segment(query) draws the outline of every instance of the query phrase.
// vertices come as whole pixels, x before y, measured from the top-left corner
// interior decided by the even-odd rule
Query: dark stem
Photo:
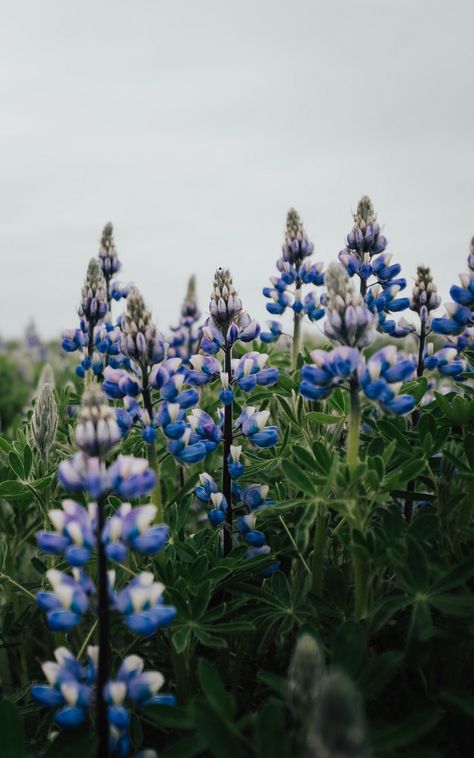
[[[158,465],[155,442],[154,441],[147,445],[147,455],[150,466],[156,475],[157,481],[154,489],[151,495],[151,501],[157,508],[157,518],[159,523],[163,523],[163,511],[161,485],[158,470]],[[142,390],[143,403],[150,417],[150,423],[153,423],[153,406],[149,384],[149,379],[147,367],[143,365],[141,367],[143,389]]]
[[[421,319],[421,324],[419,340],[419,347],[417,369],[417,378],[423,376],[424,370],[424,350],[426,338],[426,321]],[[413,497],[407,497],[404,506],[404,516],[407,522],[411,521],[413,514]],[[417,409],[415,409],[412,415],[413,430],[416,427],[419,420],[419,413]],[[415,491],[415,480],[410,480],[407,485],[407,490],[410,494]]]
[[[223,551],[224,557],[228,555],[232,548],[232,530],[233,522],[232,499],[232,487],[231,476],[228,467],[228,459],[233,439],[232,426],[233,428],[233,405],[232,403],[224,407],[224,430],[223,441],[224,445],[223,458],[222,490],[228,506],[226,513],[223,536]],[[232,349],[230,344],[226,343],[224,347],[225,362],[224,366],[230,382],[232,375]]]
[[[105,497],[99,497],[97,504],[97,536],[98,558],[98,640],[99,644],[97,686],[96,719],[96,725],[98,740],[97,758],[106,758],[108,754],[109,732],[107,706],[104,695],[104,689],[109,677],[109,608],[107,566],[106,554],[102,536],[105,520]]]
[[[362,278],[361,277],[360,284],[360,293],[364,298],[367,291],[367,280]]]
[[[423,357],[426,338],[426,321],[422,319],[421,324],[419,342],[419,349],[417,369],[417,377],[422,377],[424,370],[424,357]]]

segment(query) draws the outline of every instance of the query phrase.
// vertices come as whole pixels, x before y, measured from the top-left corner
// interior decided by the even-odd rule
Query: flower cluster
[[[403,358],[397,351],[395,346],[391,345],[376,351],[367,361],[356,348],[343,346],[336,348],[329,352],[317,349],[310,353],[313,363],[302,367],[302,381],[300,387],[301,394],[308,399],[317,400],[328,397],[335,386],[349,386],[352,381],[372,401],[377,403],[384,412],[402,416],[414,408],[414,398],[410,395],[398,395],[401,384],[411,378],[415,371],[415,365],[411,360]]]
[[[311,321],[316,321],[324,316],[324,309],[317,294],[313,291],[302,297],[302,284],[311,284],[320,287],[324,282],[323,266],[321,262],[313,263],[308,260],[314,251],[314,246],[307,235],[300,217],[296,210],[292,208],[288,212],[285,238],[282,248],[282,255],[276,263],[280,275],[270,278],[272,287],[265,287],[262,294],[270,300],[266,307],[270,314],[280,316],[290,307],[293,311],[295,318],[300,319],[306,314]],[[269,331],[260,336],[263,342],[269,343],[277,340],[281,333],[282,328],[278,321],[268,321]]]
[[[58,647],[54,652],[55,661],[43,662],[42,668],[48,684],[37,684],[32,686],[31,692],[34,699],[43,706],[55,710],[54,721],[60,727],[70,729],[84,724],[87,720],[89,710],[94,701],[97,684],[97,671],[98,647],[88,646],[87,651],[87,662],[85,666],[65,647]],[[164,682],[164,676],[158,671],[144,671],[144,661],[136,655],[130,655],[123,660],[114,679],[108,681],[105,687],[105,695],[110,733],[108,751],[109,756],[124,758],[130,754],[131,744],[129,734],[130,712],[153,704],[174,705],[175,697],[165,694],[158,694]]]
[[[328,268],[325,279],[326,287],[326,293],[324,299],[327,312],[327,319],[324,326],[324,330],[327,336],[332,340],[346,346],[362,348],[372,344],[375,334],[376,318],[366,305],[361,295],[356,291],[343,267],[339,264],[333,263]]]
[[[404,310],[409,307],[410,301],[407,297],[397,298],[398,293],[406,287],[406,280],[398,277],[401,271],[400,264],[391,264],[392,254],[386,252],[387,240],[382,233],[371,201],[368,196],[363,196],[359,202],[354,218],[354,225],[347,237],[346,247],[339,254],[339,259],[351,277],[357,274],[361,283],[360,290],[369,308],[378,315],[380,330],[394,336],[403,336],[397,334],[397,323],[392,319],[387,319],[387,314]]]
[[[192,354],[196,352],[201,335],[201,331],[197,326],[201,316],[201,312],[198,306],[196,298],[196,282],[194,274],[189,280],[186,295],[181,308],[179,324],[175,327],[171,327],[172,333],[171,337],[169,338],[168,357],[179,357],[186,363]]]
[[[450,290],[450,294],[454,302],[446,304],[447,317],[433,319],[433,331],[439,334],[451,336],[456,336],[461,335],[469,330],[469,335],[472,340],[472,333],[471,329],[474,325],[474,238],[471,240],[470,251],[467,261],[467,272],[459,275],[460,285],[453,285]]]

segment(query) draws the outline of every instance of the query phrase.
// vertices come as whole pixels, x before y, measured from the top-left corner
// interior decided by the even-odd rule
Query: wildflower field
[[[248,312],[229,268],[217,268],[207,304],[198,304],[192,275],[183,304],[175,303],[179,321],[164,334],[155,326],[156,304],[144,302],[139,283],[120,283],[119,272],[127,254],[118,256],[112,224],[104,226],[97,257],[84,261],[85,280],[60,345],[43,345],[31,326],[23,346],[2,344],[0,357],[0,758],[87,758],[91,756],[183,758],[354,758],[404,756],[431,758],[472,755],[471,719],[474,715],[474,383],[474,239],[458,284],[452,283],[449,303],[443,305],[430,269],[419,263],[415,281],[407,281],[384,235],[369,197],[360,199],[344,249],[330,261],[320,262],[298,212],[290,208],[279,260],[268,259],[269,284],[262,289],[270,320],[260,325]]]

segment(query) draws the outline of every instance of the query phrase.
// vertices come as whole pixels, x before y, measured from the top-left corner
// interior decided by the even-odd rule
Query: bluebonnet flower
[[[461,286],[457,285],[453,285],[449,291],[454,302],[446,304],[447,317],[433,319],[432,327],[434,332],[445,335],[461,335],[467,329],[474,326],[474,238],[471,240],[470,251],[467,262],[468,271],[459,275],[460,282]]]
[[[288,212],[285,238],[282,249],[282,256],[277,262],[278,276],[270,278],[272,287],[264,287],[263,295],[272,301],[265,306],[271,315],[281,315],[290,307],[294,314],[295,328],[305,314],[312,321],[318,320],[324,316],[324,309],[317,294],[311,291],[303,300],[302,295],[302,284],[309,284],[320,287],[324,282],[323,263],[313,263],[307,260],[314,251],[314,246],[307,235],[300,217],[295,209],[291,208]],[[281,333],[281,325],[275,321],[271,321],[269,332],[265,332],[262,341],[269,343],[277,340]],[[294,358],[299,349],[299,326],[295,331],[294,338],[296,342],[294,353]]]
[[[430,370],[436,369],[443,375],[459,381],[463,381],[462,373],[468,371],[468,366],[467,362],[460,354],[457,347],[453,346],[445,346],[436,352],[425,356],[424,361],[424,365]]]
[[[360,279],[360,292],[366,299],[367,305],[379,318],[379,328],[395,337],[396,325],[394,321],[385,317],[387,313],[398,312],[409,307],[410,301],[405,297],[399,298],[395,296],[406,287],[406,280],[398,277],[402,267],[398,264],[391,264],[392,254],[385,251],[387,241],[381,230],[371,200],[368,196],[363,196],[358,205],[354,218],[354,227],[347,237],[347,245],[339,254],[339,259],[350,277],[357,275]],[[379,285],[375,296],[369,292],[375,283]],[[369,282],[373,276],[374,282]]]
[[[278,442],[278,428],[274,426],[265,427],[271,413],[267,410],[263,411],[257,411],[253,406],[247,406],[240,415],[236,421],[236,427],[241,430],[242,434],[254,445],[258,447],[272,447]]]
[[[270,386],[276,383],[279,377],[279,371],[275,368],[265,368],[268,358],[268,354],[255,352],[249,352],[233,363],[233,379],[242,390],[249,392],[253,390],[257,385],[266,386]]]
[[[45,574],[54,591],[41,591],[37,593],[36,598],[38,604],[46,613],[48,627],[53,631],[68,631],[78,624],[89,605],[89,596],[95,588],[89,578],[78,569],[73,569],[73,576],[69,575],[52,568]]]
[[[268,326],[269,330],[268,332],[261,332],[260,337],[261,341],[268,344],[277,341],[281,335],[283,330],[281,323],[275,320],[270,320],[266,322]]]
[[[173,455],[181,462],[191,464],[201,461],[208,453],[208,449],[206,445],[206,441],[201,440],[198,434],[193,435],[193,429],[188,426],[185,430],[182,436],[178,439],[172,439],[167,446],[167,451]]]
[[[325,278],[326,288],[325,301],[327,313],[327,320],[324,326],[324,331],[329,338],[343,345],[351,347],[364,347],[372,343],[375,336],[376,318],[366,305],[361,295],[353,287],[347,274],[341,265],[334,263],[329,266]]]
[[[61,463],[58,470],[58,479],[65,488],[75,492],[85,491],[94,498],[113,493],[128,498],[137,498],[151,491],[156,483],[156,477],[145,459],[138,459],[131,456],[120,455],[108,470],[99,458],[87,456],[83,453],[76,453],[72,458]]]
[[[71,499],[62,500],[62,509],[53,509],[48,512],[48,516],[56,531],[52,532],[42,531],[38,533],[36,538],[38,547],[46,554],[55,555],[64,555],[69,564],[73,567],[81,567],[89,561],[95,544],[95,537],[96,503],[90,503],[87,509]]]
[[[130,550],[134,550],[144,555],[153,555],[161,551],[168,541],[169,535],[169,528],[165,525],[151,525],[157,513],[156,505],[148,504],[132,508],[131,503],[122,503],[114,514],[107,520],[102,537],[106,547],[106,554],[110,559],[120,562],[124,562]]]
[[[165,605],[162,597],[165,587],[161,583],[155,582],[152,572],[142,572],[132,579],[125,588],[118,592],[111,591],[113,607],[124,615],[124,620],[129,629],[136,634],[146,636],[153,634],[158,628],[169,626],[176,616],[176,609],[172,606]],[[110,585],[113,589],[116,576],[112,570],[109,574]]]
[[[102,457],[120,441],[121,435],[114,411],[108,406],[104,393],[99,385],[91,384],[84,393],[78,416],[78,422],[76,428],[76,442],[79,449],[93,457]]]
[[[65,647],[59,647],[54,651],[55,661],[49,661],[42,664],[42,668],[48,683],[33,685],[31,689],[32,697],[42,706],[56,709],[54,719],[57,724],[64,728],[74,728],[86,722],[88,710],[93,698],[93,688],[96,677],[96,670],[97,648],[89,646],[87,650],[88,656],[88,664],[84,669],[73,654]]]
[[[86,722],[90,706],[94,700],[97,683],[97,667],[98,649],[90,645],[87,649],[88,660],[86,666],[82,666],[75,656],[65,647],[59,647],[54,651],[55,661],[49,661],[42,664],[42,669],[49,684],[34,684],[31,689],[32,697],[42,706],[55,709],[54,721],[61,727],[67,729],[74,728]],[[128,730],[130,719],[130,708],[140,710],[146,706],[157,704],[175,705],[175,696],[159,694],[165,679],[159,671],[144,671],[144,660],[135,655],[125,657],[114,679],[108,681],[105,687],[108,720],[110,727],[109,756],[124,758],[130,754],[131,746]]]
[[[195,408],[188,417],[187,419],[192,431],[190,438],[190,444],[201,443],[205,445],[207,452],[211,452],[216,449],[217,445],[222,440],[222,433],[220,429],[209,414],[199,408]]]
[[[196,297],[196,282],[194,274],[189,280],[186,295],[181,308],[180,319],[179,324],[175,327],[171,327],[172,331],[172,335],[169,340],[168,357],[178,357],[187,362],[192,354],[196,352],[200,337],[200,329],[196,326],[201,317],[201,313],[197,304]]]
[[[366,361],[356,348],[338,347],[329,352],[322,350],[315,350],[310,354],[314,365],[305,365],[302,369],[302,381],[300,387],[301,394],[308,399],[315,400],[327,397],[335,386],[349,386],[351,381],[355,381],[370,400],[377,402],[384,411],[398,415],[404,415],[414,408],[414,398],[410,395],[397,395],[401,384],[413,376],[415,369],[413,361],[401,357],[397,352],[395,346],[391,345],[378,350]]]
[[[235,445],[231,445],[227,463],[228,463],[228,468],[232,479],[236,479],[241,477],[244,472],[244,466],[241,462],[240,459],[242,452],[242,446]]]
[[[142,386],[138,378],[127,371],[119,368],[113,368],[109,365],[104,370],[104,380],[102,387],[107,396],[113,399],[120,399],[126,396],[134,397],[142,391]]]

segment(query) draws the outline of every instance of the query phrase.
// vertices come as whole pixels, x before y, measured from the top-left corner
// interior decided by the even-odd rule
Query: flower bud
[[[76,441],[79,448],[89,456],[102,457],[116,444],[120,441],[121,435],[114,411],[108,406],[105,395],[99,385],[91,383],[84,393],[78,419],[78,424],[76,430]]]
[[[58,411],[56,401],[54,395],[54,385],[48,382],[46,382],[40,385],[33,412],[31,419],[31,434],[34,444],[39,451],[41,459],[45,461],[55,439],[58,421]]]

